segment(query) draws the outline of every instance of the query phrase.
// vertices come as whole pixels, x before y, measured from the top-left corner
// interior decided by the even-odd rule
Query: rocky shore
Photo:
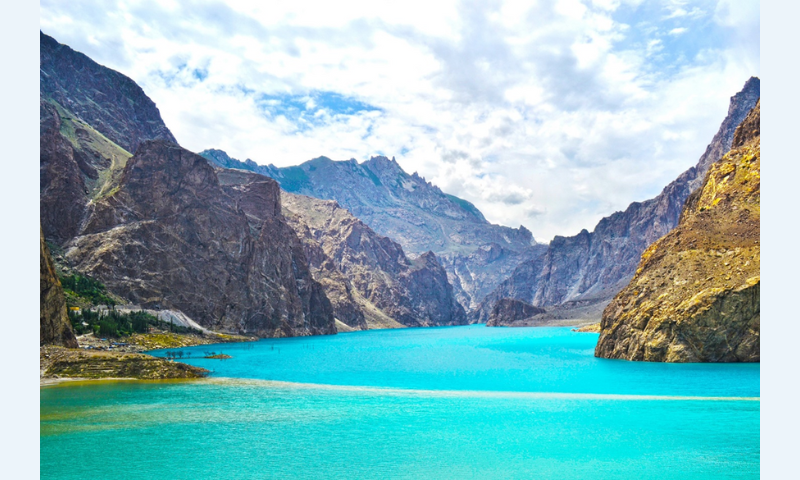
[[[208,370],[139,353],[75,349],[49,345],[40,348],[40,386],[57,383],[66,379],[96,380],[101,379],[136,379],[145,380],[202,378],[209,374]]]

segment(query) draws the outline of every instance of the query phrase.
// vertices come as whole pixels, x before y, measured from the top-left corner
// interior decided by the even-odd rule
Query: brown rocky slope
[[[74,348],[78,346],[77,341],[67,314],[67,308],[64,293],[59,280],[41,229],[40,230],[40,345],[51,344]]]
[[[332,334],[336,332],[331,306],[320,285],[312,277],[300,241],[281,215],[278,183],[264,176],[238,189],[223,188],[213,167],[204,159],[172,143],[154,141],[143,143],[125,166],[116,189],[92,202],[78,237],[67,243],[65,258],[76,269],[102,281],[109,290],[133,303],[148,307],[180,310],[205,327],[220,331],[247,333],[263,337]],[[258,211],[258,218],[247,213]]]
[[[645,250],[633,281],[616,296],[603,313],[600,337],[594,354],[599,357],[649,361],[682,362],[758,362],[760,356],[760,101],[750,113],[734,135],[733,149],[709,169],[702,187],[687,200],[677,228]]]

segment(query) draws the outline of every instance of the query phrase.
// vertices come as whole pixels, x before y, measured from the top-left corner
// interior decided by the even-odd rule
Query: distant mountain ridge
[[[315,276],[324,286],[328,285],[327,293],[334,306],[334,311],[344,311],[336,317],[352,328],[360,328],[359,317],[363,317],[364,327],[384,327],[389,323],[384,317],[404,326],[466,325],[466,316],[463,308],[456,300],[445,271],[432,252],[425,253],[414,259],[408,259],[401,246],[389,238],[378,235],[364,223],[334,201],[321,200],[283,191],[281,195],[284,215],[300,237]]]
[[[249,159],[243,162],[230,157],[223,150],[209,149],[199,154],[220,167],[244,169],[272,177],[280,183],[284,191],[326,200],[334,200],[381,235],[388,237],[399,243],[409,254],[419,254],[429,251],[434,252],[445,268],[460,303],[467,308],[475,305],[510,273],[516,265],[543,252],[544,247],[536,243],[530,231],[522,226],[516,229],[489,223],[475,206],[467,201],[445,193],[415,173],[408,175],[394,159],[378,156],[361,163],[353,159],[345,161],[334,161],[326,157],[319,157],[296,166],[279,168],[272,165],[259,165]]]
[[[628,283],[635,273],[641,254],[647,247],[670,231],[677,225],[684,204],[689,195],[700,186],[710,165],[720,159],[730,148],[735,130],[755,105],[760,96],[760,79],[752,77],[745,84],[742,90],[731,98],[728,114],[697,164],[689,169],[664,188],[657,197],[643,202],[634,202],[623,212],[618,212],[602,219],[591,233],[584,229],[578,235],[567,237],[555,236],[544,255],[519,264],[511,276],[499,285],[470,316],[470,322],[487,322],[496,302],[504,298],[520,300],[548,310],[567,310],[556,314],[559,318],[569,317],[571,311],[583,316],[588,312],[594,319],[598,319],[604,305]],[[578,310],[573,309],[571,304],[580,305]]]

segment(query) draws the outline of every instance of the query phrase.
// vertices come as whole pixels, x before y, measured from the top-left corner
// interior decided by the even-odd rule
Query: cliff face
[[[150,140],[165,140],[176,144],[175,138],[164,123],[155,104],[134,81],[122,74],[98,64],[85,55],[59,43],[51,37],[40,32],[40,94],[44,98],[53,100],[85,122],[94,126],[97,131],[127,151],[134,152],[143,141]]]
[[[143,306],[181,310],[203,326],[217,330],[252,333],[264,337],[327,334],[336,333],[331,306],[320,285],[312,278],[300,241],[280,213],[279,187],[273,180],[260,176],[237,188],[224,188],[213,168],[202,158],[174,144],[158,141],[143,143],[126,165],[115,188],[92,202],[79,236],[67,244],[66,259],[78,270],[99,279],[114,293]]]
[[[326,292],[331,299],[338,320],[353,328],[380,328],[386,326],[386,318],[405,326],[459,325],[467,323],[463,308],[456,300],[444,270],[433,253],[428,252],[411,261],[406,255],[401,246],[390,239],[377,234],[369,227],[335,202],[282,192],[282,199],[288,221],[300,236],[315,276],[326,288]]]
[[[60,345],[72,348],[77,348],[78,344],[67,314],[67,308],[64,294],[43,235],[40,228],[40,345]]]
[[[760,95],[760,80],[752,77],[746,83],[742,91],[732,97],[727,116],[696,166],[692,167],[663,189],[657,197],[640,203],[635,201],[623,212],[618,212],[601,220],[591,233],[585,230],[572,237],[555,237],[543,257],[531,259],[519,265],[510,277],[499,285],[470,316],[470,322],[486,322],[494,304],[501,298],[514,298],[547,308],[557,306],[563,310],[575,302],[582,305],[594,302],[599,307],[590,310],[599,313],[604,305],[630,281],[643,251],[677,225],[683,206],[690,194],[699,187],[710,165],[720,159],[730,148],[736,128],[755,105]],[[577,310],[575,316],[585,315]]]
[[[603,313],[600,338],[595,353],[598,357],[651,361],[682,362],[751,362],[760,360],[760,103],[758,103],[735,133],[732,150],[710,168],[703,184],[687,201],[677,228],[645,250],[633,280],[616,296]]]
[[[473,204],[445,193],[416,174],[408,175],[395,160],[380,156],[359,164],[356,160],[334,161],[322,156],[297,166],[282,168],[258,165],[250,159],[244,162],[231,158],[224,151],[212,149],[200,153],[218,166],[254,171],[275,178],[285,191],[337,202],[379,234],[391,238],[412,254],[421,254],[430,251],[434,252],[445,268],[459,302],[467,308],[474,306],[512,272],[513,268],[521,262],[541,254],[544,247],[536,244],[530,232],[523,227],[516,229],[490,224]]]

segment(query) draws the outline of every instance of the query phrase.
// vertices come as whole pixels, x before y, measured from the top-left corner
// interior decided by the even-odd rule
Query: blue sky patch
[[[362,112],[375,111],[382,111],[380,108],[358,100],[352,97],[329,91],[314,91],[306,95],[279,94],[275,95],[262,94],[257,97],[257,103],[262,111],[269,117],[283,116],[297,124],[299,130],[303,131],[315,126],[325,123],[325,117],[340,115],[354,115]]]

